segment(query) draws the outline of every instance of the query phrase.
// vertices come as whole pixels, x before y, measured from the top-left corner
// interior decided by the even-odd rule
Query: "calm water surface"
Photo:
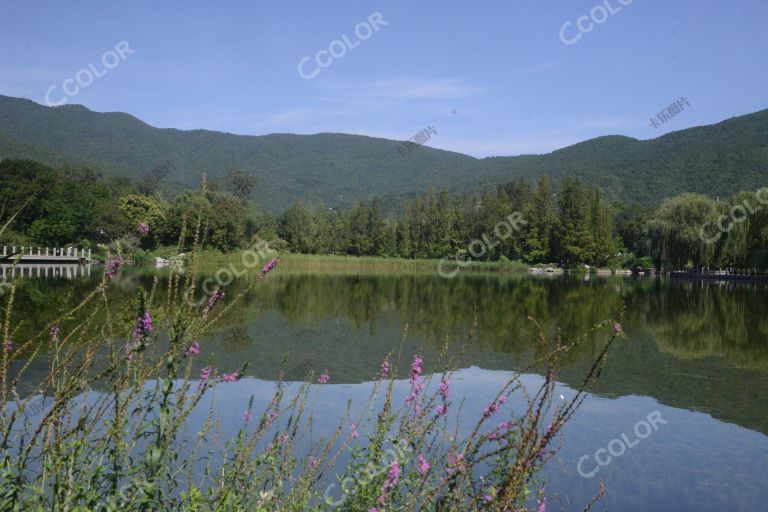
[[[380,364],[389,353],[424,353],[427,370],[447,342],[450,353],[460,357],[452,388],[455,400],[463,397],[468,414],[478,414],[510,376],[539,353],[530,316],[536,318],[550,334],[559,329],[566,338],[583,333],[600,320],[615,318],[622,304],[626,307],[624,326],[627,337],[612,348],[602,380],[564,431],[564,447],[545,472],[552,510],[580,510],[597,492],[602,478],[609,494],[601,503],[610,510],[636,511],[768,510],[768,288],[762,284],[701,282],[656,279],[606,278],[601,279],[471,276],[447,280],[429,274],[397,275],[302,274],[281,268],[247,294],[202,342],[200,364],[210,362],[222,371],[234,371],[249,361],[248,377],[216,395],[226,431],[236,432],[251,394],[264,402],[271,397],[284,355],[288,353],[287,379],[301,381],[309,371],[329,370],[332,385],[322,387],[315,415],[318,432],[336,427],[350,397],[362,408]],[[80,299],[96,284],[98,271],[90,278],[21,280],[15,306],[26,321],[21,332],[42,324]],[[590,366],[604,338],[586,339],[569,357],[558,378],[561,393],[567,400]],[[157,270],[127,269],[113,282],[116,301],[132,299],[139,286],[150,287]],[[44,358],[33,362],[29,375],[45,373]],[[227,300],[244,287],[245,278],[229,287]],[[542,381],[535,373],[526,377],[532,388]],[[204,409],[192,418],[192,426],[208,413]]]

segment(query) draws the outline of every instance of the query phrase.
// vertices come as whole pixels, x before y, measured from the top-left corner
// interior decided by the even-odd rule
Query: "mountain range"
[[[198,185],[203,172],[212,180],[220,180],[232,169],[242,169],[259,177],[254,196],[270,211],[282,211],[296,200],[321,201],[330,206],[342,207],[377,196],[394,202],[432,188],[466,192],[524,177],[530,179],[546,174],[552,178],[555,186],[567,175],[576,176],[589,185],[599,187],[611,199],[653,205],[670,196],[686,191],[719,197],[768,185],[768,109],[715,124],[676,131],[648,141],[615,135],[599,137],[546,154],[481,158],[422,146],[402,155],[402,141],[338,133],[325,133],[309,135],[279,134],[248,136],[204,130],[182,130],[153,127],[129,114],[116,112],[99,113],[77,104],[49,108],[29,100],[0,95],[0,159],[25,158],[52,165],[98,166],[108,176],[125,176],[137,181],[151,169],[169,160],[174,167],[162,184],[170,195]]]

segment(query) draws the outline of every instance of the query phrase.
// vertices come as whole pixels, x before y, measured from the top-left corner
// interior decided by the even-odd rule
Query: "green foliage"
[[[398,257],[419,259],[466,258],[470,255],[476,261],[497,261],[502,258],[530,263],[558,260],[570,265],[581,263],[604,265],[619,252],[620,244],[614,232],[612,211],[604,202],[598,191],[585,192],[577,180],[569,180],[556,206],[553,202],[548,179],[541,178],[534,193],[525,180],[500,186],[495,193],[486,192],[480,197],[451,196],[447,191],[431,192],[406,202],[402,215],[383,217],[379,200],[375,198],[371,203],[359,203],[346,214],[333,209],[298,202],[278,218],[278,235],[287,240],[292,250],[303,253]],[[511,215],[520,217],[520,224],[512,226],[504,220]]]
[[[254,188],[257,182],[257,177],[238,169],[227,174],[226,179],[228,190],[236,197],[242,200],[250,199]]]
[[[94,171],[87,169],[74,170],[66,167],[56,170],[32,161],[3,160],[0,164],[0,204],[4,204],[9,210],[14,211],[27,204],[9,226],[10,230],[24,235],[30,243],[46,246],[60,246],[71,243],[99,242],[112,240],[129,229],[126,220],[117,209],[117,200],[120,194],[128,190],[124,181],[105,181]]]

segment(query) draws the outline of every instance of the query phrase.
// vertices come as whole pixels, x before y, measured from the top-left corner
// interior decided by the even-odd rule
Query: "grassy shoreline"
[[[438,274],[438,270],[441,260],[431,259],[408,259],[396,257],[353,256],[341,255],[317,255],[294,253],[280,253],[279,257],[284,270],[299,271],[317,270],[330,271],[380,272],[385,271],[390,271]],[[242,267],[246,266],[254,260],[251,256],[244,256],[246,250],[224,253],[217,251],[205,251],[198,253],[198,264],[203,266],[218,265],[233,265]],[[492,262],[476,261],[470,261],[458,274],[469,272],[476,273],[506,273],[510,272],[519,273],[524,273],[528,271],[529,265],[517,262],[508,262],[496,261]],[[451,274],[457,267],[454,261],[446,259],[443,264],[443,271]],[[260,258],[258,268],[269,260]]]

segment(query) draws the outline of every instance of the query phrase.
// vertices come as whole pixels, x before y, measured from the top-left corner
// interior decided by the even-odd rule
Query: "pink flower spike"
[[[427,461],[422,454],[419,454],[418,459],[418,470],[419,474],[424,475],[429,471],[430,467],[429,463]]]
[[[244,414],[244,421],[245,423],[249,423],[252,419],[252,414],[250,410],[246,410]]]
[[[200,379],[198,386],[201,386],[208,382],[212,373],[212,369],[209,365],[201,370]]]
[[[108,280],[111,280],[125,261],[121,256],[116,258],[108,261],[107,265],[106,276]]]
[[[199,343],[196,339],[188,348],[185,353],[185,355],[190,357],[198,355],[200,350]]]
[[[382,362],[381,367],[381,377],[384,378],[388,378],[390,370],[390,364],[388,359],[386,359]]]
[[[328,369],[326,368],[323,373],[319,376],[318,381],[319,384],[326,384],[330,381],[330,377],[328,373]]]
[[[622,324],[617,322],[614,325],[614,333],[618,336],[622,335],[623,333],[623,331]]]
[[[220,379],[224,382],[233,382],[237,381],[238,377],[238,372],[234,372],[230,374],[221,374],[221,375]]]

